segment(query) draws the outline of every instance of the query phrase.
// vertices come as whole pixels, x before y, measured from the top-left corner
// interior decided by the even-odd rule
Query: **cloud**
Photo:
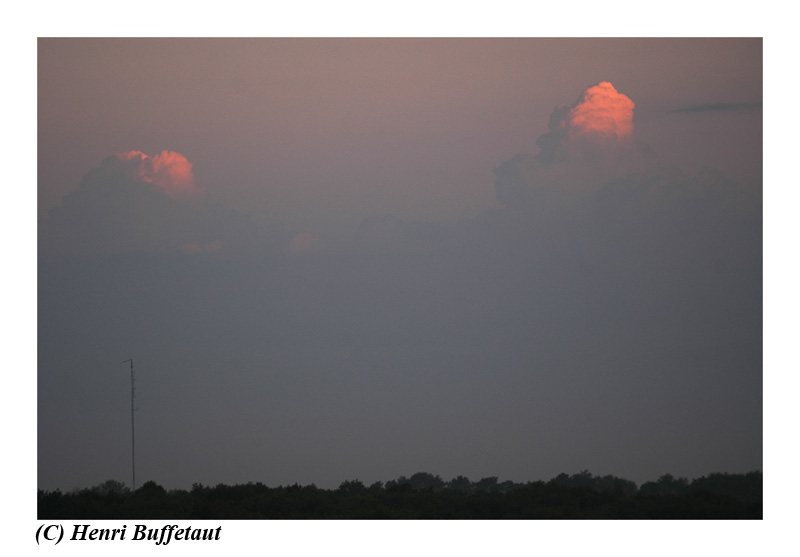
[[[192,164],[180,153],[168,150],[151,157],[140,151],[130,151],[106,157],[98,167],[91,170],[84,176],[78,189],[71,192],[39,223],[39,255],[82,255],[122,253],[205,253],[228,252],[236,245],[251,241],[255,236],[254,228],[247,219],[202,202],[202,189],[197,186],[192,171]]]
[[[692,294],[698,298],[711,296],[703,288],[717,280],[715,269],[735,270],[743,276],[758,268],[761,258],[762,184],[733,181],[717,170],[707,169],[694,174],[660,164],[654,152],[635,137],[632,101],[606,81],[584,90],[573,105],[560,105],[552,111],[547,132],[537,139],[538,154],[519,154],[494,168],[496,198],[505,208],[485,212],[461,226],[456,236],[461,239],[462,251],[482,251],[504,266],[532,264],[567,285],[574,271],[576,292],[590,288],[579,281],[581,273],[591,271],[595,286],[605,280],[609,289],[616,288],[613,277],[639,276],[638,291],[667,293],[671,287],[664,286],[666,277],[673,277],[676,285],[690,276],[704,286]]]
[[[545,166],[582,159],[599,150],[604,151],[605,158],[613,155],[615,151],[629,149],[634,141],[633,115],[635,106],[632,100],[625,95],[618,92],[610,82],[602,82],[583,90],[574,105],[561,105],[556,107],[550,117],[549,132],[539,137],[536,143],[542,151],[536,158]]]
[[[468,258],[479,253],[495,262],[497,267],[509,268],[526,261],[544,265],[554,277],[562,269],[658,267],[666,261],[673,261],[675,272],[686,270],[686,261],[749,262],[759,259],[761,184],[740,184],[711,169],[692,176],[677,168],[661,165],[652,150],[634,136],[634,102],[606,81],[584,90],[573,105],[556,106],[551,115],[547,132],[538,138],[539,154],[518,154],[494,168],[496,197],[505,208],[485,211],[450,228],[421,222],[408,222],[392,216],[372,217],[363,221],[355,234],[356,249],[363,253],[456,253]],[[604,253],[606,260],[601,263],[593,253]]]
[[[745,102],[743,103],[729,103],[719,102],[717,103],[712,103],[693,105],[685,107],[674,109],[670,111],[671,114],[690,113],[725,112],[750,112],[762,109],[762,103]]]
[[[759,260],[762,195],[760,184],[740,184],[711,169],[692,175],[677,168],[660,164],[652,150],[634,136],[634,102],[606,81],[583,90],[573,105],[556,106],[551,115],[547,132],[538,138],[539,154],[518,154],[494,168],[496,197],[504,207],[485,211],[452,227],[405,221],[391,215],[364,219],[355,234],[356,249],[365,254],[432,254],[470,258],[480,255],[497,268],[514,268],[518,265],[541,265],[550,275],[604,268],[608,274],[593,271],[595,277],[614,275],[616,268],[623,277],[629,268],[659,268],[670,260],[674,273],[692,275],[687,265],[737,267],[730,262],[738,260],[740,268]],[[659,269],[652,277],[663,277],[668,274]]]
[[[610,82],[602,82],[585,90],[577,102],[559,124],[566,127],[572,140],[587,138],[594,142],[603,141],[626,141],[633,136],[633,117],[634,103],[625,95],[618,92]]]
[[[611,83],[603,81],[584,90],[573,105],[560,105],[553,110],[549,123],[549,131],[538,138],[536,144],[541,150],[536,156],[520,154],[498,166],[494,171],[497,198],[503,204],[513,206],[529,202],[530,195],[537,190],[554,188],[578,191],[596,190],[608,179],[644,169],[656,159],[648,146],[635,139],[633,119],[635,103],[628,97],[618,91]]]
[[[296,254],[308,253],[314,250],[318,243],[318,239],[309,232],[299,232],[291,239],[291,251]]]
[[[164,150],[159,154],[151,157],[140,151],[130,151],[114,155],[121,166],[128,167],[124,170],[143,181],[154,184],[165,193],[174,199],[184,199],[196,197],[202,193],[196,184],[192,169],[192,164],[184,156],[177,152]]]

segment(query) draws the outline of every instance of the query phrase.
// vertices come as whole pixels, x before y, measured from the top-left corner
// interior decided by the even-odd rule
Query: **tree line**
[[[762,519],[763,480],[761,471],[742,474],[715,473],[692,480],[666,475],[638,486],[634,482],[609,475],[599,477],[583,471],[577,474],[560,474],[548,481],[518,483],[487,477],[474,482],[462,475],[445,482],[440,476],[422,472],[388,481],[366,485],[357,479],[343,481],[336,490],[320,489],[313,484],[269,487],[261,483],[207,486],[195,482],[190,490],[168,490],[149,480],[133,492],[120,481],[108,480],[93,487],[69,492],[38,490],[38,519],[45,519],[610,519]]]

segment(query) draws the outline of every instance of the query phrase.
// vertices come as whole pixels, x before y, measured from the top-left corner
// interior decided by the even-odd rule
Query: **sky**
[[[763,325],[762,318],[763,56],[761,39],[41,39],[37,41],[37,481],[39,489],[90,487],[110,478],[131,482],[130,357],[135,363],[136,484],[152,479],[168,488],[253,482],[335,488],[344,480],[385,481],[417,472],[527,482],[585,470],[645,482],[668,473],[690,479],[715,472],[740,473],[763,469]]]

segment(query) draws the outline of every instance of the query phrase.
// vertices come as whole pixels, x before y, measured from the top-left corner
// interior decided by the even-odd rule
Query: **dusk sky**
[[[714,472],[740,473],[763,469],[762,176],[763,53],[761,39],[38,39],[38,271],[37,472],[39,489],[89,487],[108,479],[131,481],[129,357],[136,366],[136,483],[153,480],[169,489],[222,483],[309,484],[335,489],[343,480],[386,481],[417,472],[526,482],[585,471],[645,482],[667,473],[691,479]]]

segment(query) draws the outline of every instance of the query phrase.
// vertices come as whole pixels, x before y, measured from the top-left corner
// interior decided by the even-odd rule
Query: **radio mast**
[[[130,362],[131,384],[131,437],[132,459],[132,492],[136,490],[135,475],[135,445],[134,412],[135,384],[133,359],[131,358],[120,363],[122,364]]]

